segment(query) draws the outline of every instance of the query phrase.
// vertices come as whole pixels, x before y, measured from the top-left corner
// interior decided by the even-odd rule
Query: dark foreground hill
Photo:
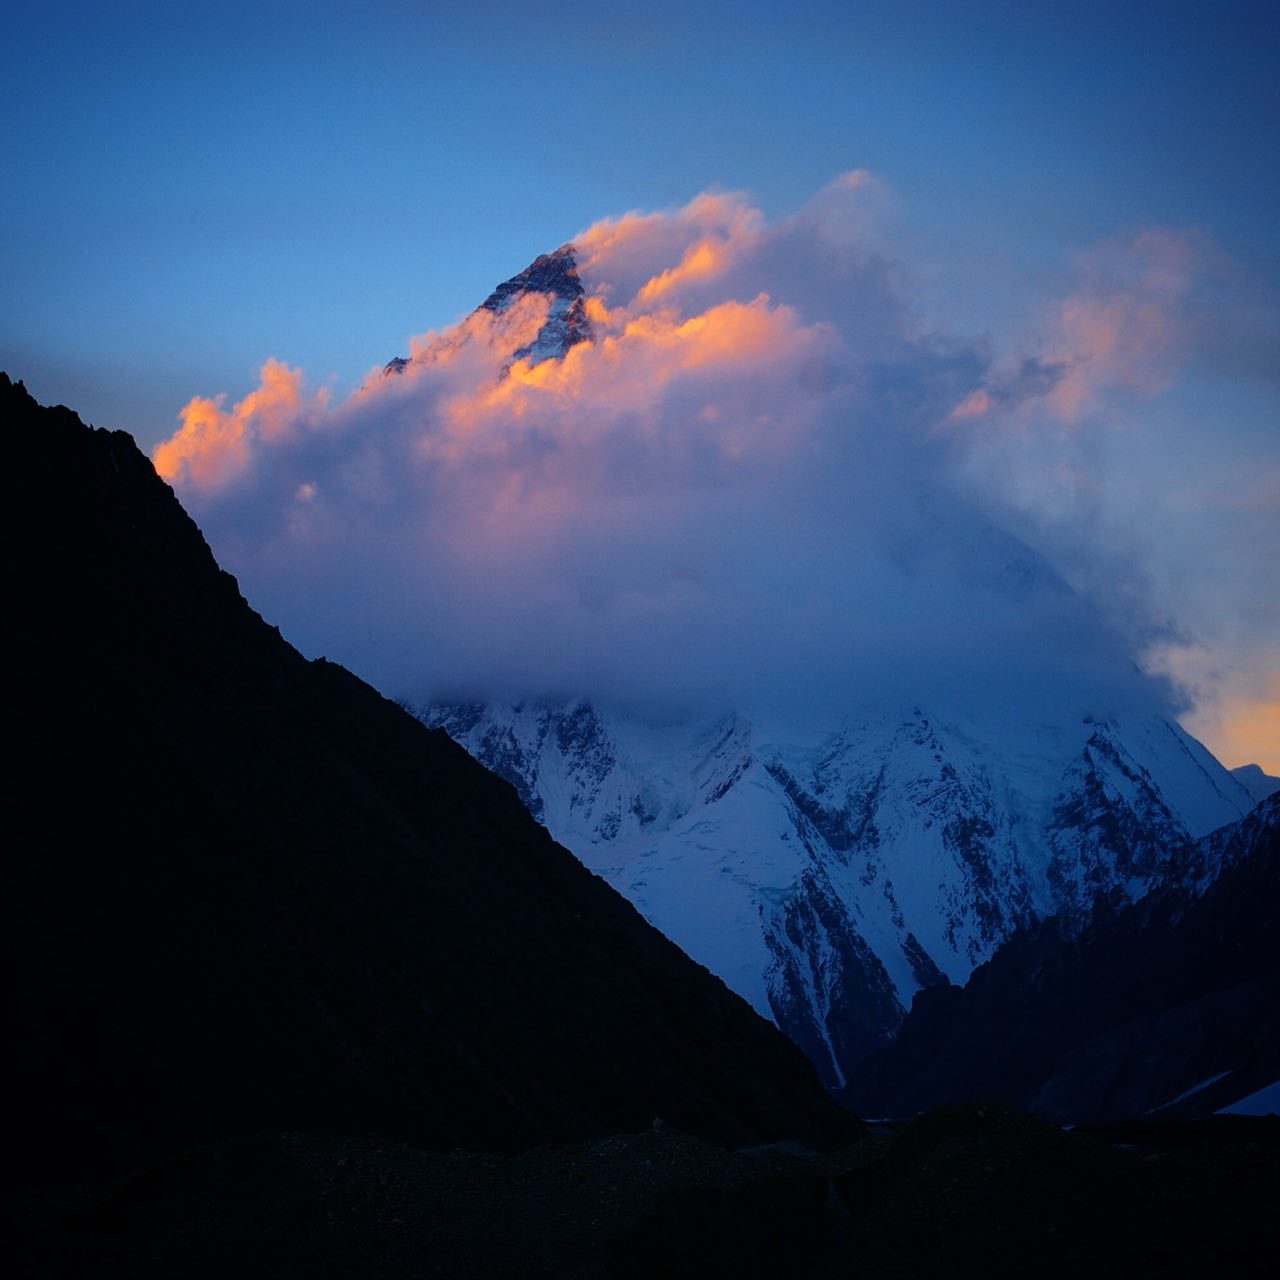
[[[776,1277],[1270,1275],[1279,1238],[1274,1203],[1280,1160],[1277,1125],[1231,1117],[1119,1135],[1072,1133],[990,1104],[957,1107],[823,1154],[789,1142],[726,1151],[723,1146],[789,1138],[823,1149],[858,1137],[859,1123],[827,1101],[799,1052],[661,937],[535,826],[511,790],[337,666],[306,662],[252,612],[128,436],[86,430],[68,410],[43,410],[0,375],[0,410],[9,480],[4,547],[11,652],[6,669],[8,849],[0,902],[4,974],[0,1263],[11,1276],[283,1277]]]
[[[900,1280],[933,1277],[1025,1278],[1272,1277],[1280,1236],[1274,1198],[1280,1177],[1280,1121],[1230,1117],[1112,1134],[1071,1133],[993,1103],[946,1108],[827,1156],[785,1146],[729,1151],[667,1129],[517,1153],[431,1152],[392,1142],[285,1134],[220,1141],[185,1153],[125,1182],[84,1186],[0,1205],[0,1225],[19,1276],[125,1276],[214,1280],[278,1277],[483,1280],[648,1280],[652,1277],[736,1280]]]
[[[339,666],[304,659],[247,606],[167,487],[126,433],[86,429],[68,409],[44,409],[5,377],[0,385],[7,486],[4,576],[10,632],[19,641],[7,664],[9,853],[0,907],[6,976],[4,1162],[21,1177],[37,1166],[65,1172],[205,1138],[261,1131],[378,1132],[438,1148],[513,1149],[648,1127],[657,1116],[691,1133],[734,1144],[788,1138],[829,1145],[855,1134],[858,1122],[829,1102],[799,1051],[657,932],[532,821],[512,789]]]

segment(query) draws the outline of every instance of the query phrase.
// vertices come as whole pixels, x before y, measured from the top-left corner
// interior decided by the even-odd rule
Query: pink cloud
[[[667,698],[741,702],[765,695],[814,705],[903,682],[922,689],[952,681],[956,670],[1001,697],[1030,697],[1047,668],[1085,673],[1123,699],[1152,697],[1091,602],[1043,585],[1058,580],[1025,549],[1025,573],[1006,574],[1009,539],[990,527],[991,497],[1084,487],[1090,477],[1074,458],[1043,455],[1044,422],[1060,423],[1071,440],[1119,395],[1156,394],[1174,375],[1185,347],[1184,304],[1196,272],[1196,248],[1172,233],[1150,232],[1089,256],[1078,288],[1052,309],[1047,339],[1026,356],[996,360],[985,343],[929,333],[912,311],[878,229],[891,198],[874,176],[852,170],[790,215],[771,222],[740,193],[704,194],[679,209],[600,220],[575,238],[592,338],[551,359],[514,358],[541,331],[553,299],[536,293],[412,340],[404,373],[371,372],[356,393],[332,407],[305,392],[299,372],[269,360],[258,389],[225,411],[220,398],[195,397],[156,457],[250,593],[306,648],[340,658],[393,694],[587,692],[658,704]],[[987,468],[980,502],[971,501],[980,462],[1004,457],[1017,466]],[[1041,595],[1014,600],[1002,583],[1040,581]]]
[[[1056,335],[1045,354],[1047,360],[1061,365],[1065,373],[1047,397],[1053,410],[1063,420],[1072,424],[1099,406],[1107,394],[1121,390],[1151,396],[1170,386],[1187,357],[1189,333],[1186,302],[1197,271],[1198,248],[1190,235],[1162,228],[1152,228],[1090,254],[1085,262],[1086,284],[1061,304],[1056,320]]]
[[[764,227],[763,218],[742,193],[703,193],[677,211],[665,213],[629,213],[615,219],[602,219],[576,235],[573,242],[581,252],[580,266],[584,280],[615,306],[633,301],[651,302],[670,292],[680,280],[713,278],[758,239]],[[647,290],[646,299],[636,296]]]
[[[153,459],[159,475],[175,485],[187,484],[199,487],[219,487],[232,480],[249,465],[255,443],[279,441],[288,434],[301,411],[307,406],[322,407],[326,398],[322,390],[308,402],[303,399],[301,370],[291,368],[271,357],[261,367],[259,386],[225,412],[221,407],[225,397],[194,397],[180,410],[181,428],[154,450]]]

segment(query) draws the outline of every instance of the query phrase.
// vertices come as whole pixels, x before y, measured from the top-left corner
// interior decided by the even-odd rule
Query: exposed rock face
[[[4,550],[15,655],[7,668],[11,743],[8,856],[0,905],[6,963],[5,1082],[4,1155],[21,1168],[140,1153],[173,1142],[253,1130],[380,1131],[440,1147],[513,1148],[648,1127],[655,1116],[718,1141],[838,1141],[857,1125],[826,1099],[803,1056],[717,980],[689,960],[534,823],[512,789],[337,665],[304,659],[248,607],[168,488],[125,433],[88,430],[68,409],[43,409],[3,377],[0,402],[11,487]]]
[[[584,289],[579,277],[574,245],[568,244],[550,254],[540,256],[525,270],[497,287],[481,305],[483,309],[500,314],[518,297],[531,293],[547,295],[551,303],[548,316],[533,342],[517,348],[511,359],[529,359],[534,365],[545,359],[562,357],[572,346],[592,338],[590,322],[585,311]]]
[[[552,253],[540,256],[526,269],[498,286],[477,309],[501,315],[518,299],[532,294],[545,297],[548,305],[547,315],[533,340],[513,348],[508,362],[524,359],[535,365],[544,360],[563,357],[574,345],[592,339],[592,329],[585,305],[585,291],[579,276],[575,249],[572,244],[566,244]],[[413,363],[413,358],[395,357],[383,367],[384,376],[402,375]]]
[[[1270,797],[1247,818],[1198,842],[1205,861],[1222,869],[1203,892],[1172,884],[1128,905],[1118,893],[1101,902],[1090,923],[1078,934],[1052,918],[1007,942],[964,986],[921,991],[894,1044],[867,1058],[854,1072],[848,1095],[879,1114],[904,1114],[964,1097],[995,1096],[1057,1118],[1107,1118],[1139,1114],[1207,1114],[1280,1081],[1280,801],[1280,795]]]
[[[512,784],[535,817],[695,958],[717,973],[805,1049],[829,1085],[839,1086],[862,1056],[890,1040],[917,990],[962,981],[1012,935],[1052,913],[1076,929],[1088,919],[1098,894],[1129,902],[1167,884],[1204,887],[1219,870],[1220,853],[1194,838],[1249,811],[1251,798],[1211,755],[1173,724],[1159,719],[1068,720],[1024,726],[942,723],[913,708],[851,718],[804,744],[778,738],[745,716],[659,727],[581,701],[565,704],[433,705],[416,709]]]

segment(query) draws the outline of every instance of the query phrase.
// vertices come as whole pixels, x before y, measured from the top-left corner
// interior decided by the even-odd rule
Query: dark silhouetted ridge
[[[828,1101],[800,1052],[706,971],[693,964],[531,820],[513,790],[338,665],[303,658],[249,608],[173,495],[126,433],[86,429],[67,408],[45,409],[0,374],[8,496],[8,614],[19,645],[9,661],[11,845],[2,900],[5,980],[6,1157],[24,1176],[44,1164],[65,1175],[80,1162],[140,1157],[170,1144],[251,1131],[381,1132],[436,1147],[511,1149],[646,1128],[659,1116],[674,1127],[733,1145],[785,1138],[827,1144],[847,1139],[858,1123]]]
[[[1174,885],[1118,908],[1100,901],[1088,926],[1076,933],[1053,917],[1013,937],[961,987],[942,986],[920,992],[896,1039],[861,1062],[848,1085],[849,1099],[878,1115],[901,1115],[975,1096],[992,1096],[1057,1119],[1106,1121],[1135,1116],[1206,1115],[1280,1081],[1280,794],[1269,797],[1244,819],[1204,838],[1217,849],[1225,870],[1200,896]]]

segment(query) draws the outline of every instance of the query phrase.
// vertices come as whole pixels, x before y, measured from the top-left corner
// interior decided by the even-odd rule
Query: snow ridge
[[[771,738],[767,727],[743,715],[661,726],[581,700],[567,703],[433,704],[413,709],[428,725],[443,727],[473,755],[513,784],[533,814],[586,864],[631,900],[649,920],[798,1041],[830,1085],[839,1085],[855,1061],[892,1037],[917,989],[961,981],[1017,929],[1053,912],[1082,923],[1098,898],[1133,901],[1163,884],[1206,885],[1220,869],[1214,844],[1197,838],[1243,816],[1253,805],[1245,789],[1177,726],[1155,717],[1123,721],[1068,717],[1015,731],[974,718],[958,724],[934,721],[919,708],[868,711],[803,744]]]

